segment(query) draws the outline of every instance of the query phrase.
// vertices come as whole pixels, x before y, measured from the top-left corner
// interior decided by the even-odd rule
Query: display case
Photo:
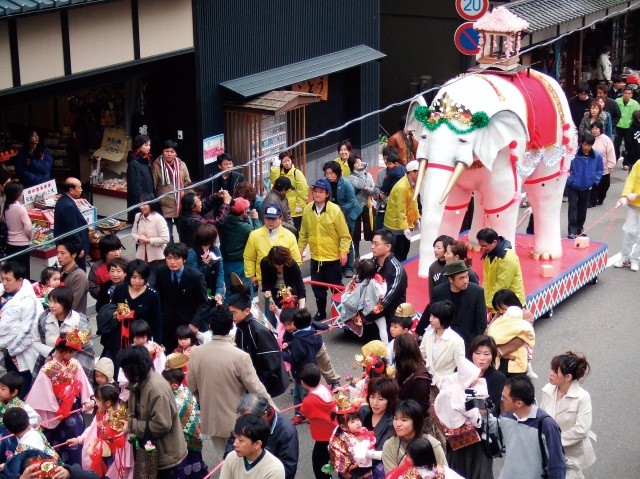
[[[251,150],[253,158],[260,156],[266,156],[260,164],[254,165],[253,176],[262,178],[268,190],[269,174],[270,167],[274,164],[279,164],[278,154],[285,150],[287,145],[287,115],[284,113],[276,116],[262,116],[261,126],[259,131],[253,130],[251,140]]]

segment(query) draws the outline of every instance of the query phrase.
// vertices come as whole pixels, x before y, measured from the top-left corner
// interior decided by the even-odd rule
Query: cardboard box
[[[552,265],[544,264],[540,266],[540,274],[542,277],[549,278],[554,276],[554,269]]]

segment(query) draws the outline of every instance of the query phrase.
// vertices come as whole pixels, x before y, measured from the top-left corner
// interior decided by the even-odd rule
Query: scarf
[[[174,195],[173,194],[177,209],[177,214],[180,214],[181,201],[183,194],[182,189],[184,185],[182,179],[180,172],[181,160],[176,157],[172,165],[169,165],[161,156],[159,159],[160,172],[161,170],[162,185],[165,186],[171,185],[173,187]]]
[[[178,407],[179,415],[183,432],[187,445],[188,450],[193,451],[202,451],[202,441],[200,437],[199,411],[196,400],[192,393],[182,384],[178,389],[173,392]]]

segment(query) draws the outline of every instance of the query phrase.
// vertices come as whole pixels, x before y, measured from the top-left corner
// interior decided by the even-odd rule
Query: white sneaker
[[[634,272],[638,272],[640,269],[640,265],[638,261],[631,261],[630,266],[630,270]]]
[[[630,264],[628,260],[622,260],[622,259],[613,264],[615,268],[619,268],[628,267]]]

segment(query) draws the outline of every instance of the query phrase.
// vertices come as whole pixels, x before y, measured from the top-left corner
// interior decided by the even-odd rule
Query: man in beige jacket
[[[237,416],[236,407],[246,391],[265,397],[275,409],[275,407],[268,393],[258,377],[249,355],[232,344],[232,337],[228,335],[233,325],[232,314],[225,305],[212,310],[210,326],[213,335],[211,341],[193,350],[190,356],[187,377],[187,385],[200,403],[201,417],[201,430],[203,435],[208,436],[204,438],[203,447],[212,453],[215,465],[222,460],[227,438],[233,429]],[[207,457],[208,453],[202,455]]]

